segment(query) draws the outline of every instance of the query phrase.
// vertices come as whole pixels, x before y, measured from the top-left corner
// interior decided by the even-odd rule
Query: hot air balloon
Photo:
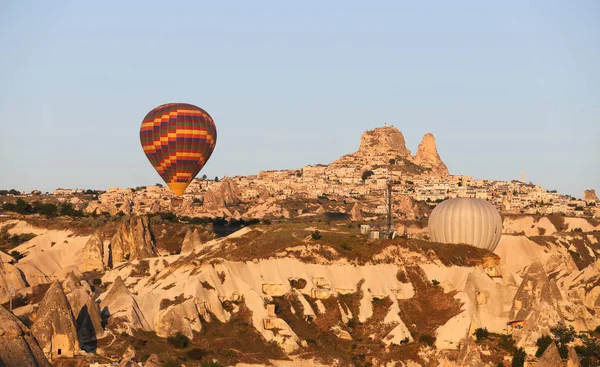
[[[210,115],[202,109],[191,104],[179,103],[172,103],[159,106],[148,113],[142,122],[140,130],[140,138],[143,150],[150,162],[165,182],[177,196],[181,196],[189,184],[207,162],[215,148],[217,135],[214,122]]]
[[[432,212],[429,218],[428,225],[428,229],[431,241],[445,243],[459,243],[471,245],[476,247],[494,251],[499,242],[502,231],[502,219],[496,208],[487,201],[483,199],[467,198],[456,198],[443,201]]]

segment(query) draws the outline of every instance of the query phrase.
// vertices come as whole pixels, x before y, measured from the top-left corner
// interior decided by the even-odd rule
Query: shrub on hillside
[[[526,354],[523,348],[518,348],[515,352],[513,356],[512,365],[510,366],[515,367],[523,367],[525,363],[526,359]]]
[[[320,231],[316,230],[315,231],[311,233],[311,238],[314,240],[318,240],[322,238],[322,234],[321,236]]]
[[[488,332],[487,328],[477,328],[475,331],[475,335],[478,341],[481,340],[485,339],[489,337],[489,330]]]
[[[179,332],[173,336],[169,337],[166,341],[173,346],[178,349],[182,349],[186,348],[189,344],[190,343],[190,339],[186,336],[180,332]]]
[[[433,336],[426,334],[424,334],[419,337],[419,341],[430,346],[432,346],[435,344],[436,338]]]
[[[24,257],[25,256],[18,251],[16,250],[12,250],[10,254],[14,259],[18,261]]]

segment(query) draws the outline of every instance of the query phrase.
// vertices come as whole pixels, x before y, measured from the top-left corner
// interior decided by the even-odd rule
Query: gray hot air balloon
[[[476,247],[494,251],[499,242],[502,231],[502,219],[496,208],[487,201],[483,199],[467,198],[456,198],[443,201],[432,212],[429,218],[428,225],[428,229],[431,241],[445,243],[457,243],[468,244]]]

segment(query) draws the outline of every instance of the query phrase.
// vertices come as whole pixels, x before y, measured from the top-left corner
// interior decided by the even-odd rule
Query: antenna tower
[[[391,179],[392,178],[388,178],[386,184],[386,195],[387,217],[387,234],[388,238],[392,238],[392,187],[393,183]]]

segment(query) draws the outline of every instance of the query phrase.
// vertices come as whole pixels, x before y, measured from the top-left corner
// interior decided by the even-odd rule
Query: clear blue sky
[[[358,148],[361,132],[387,122],[401,129],[413,154],[424,133],[432,132],[437,139],[438,151],[452,173],[492,179],[519,179],[523,168],[528,181],[581,197],[585,188],[600,189],[600,1],[520,1],[497,2],[479,1],[406,2],[290,1],[188,2],[111,1],[99,2],[69,1],[0,1],[0,188],[34,189],[127,187],[161,182],[141,150],[138,134],[140,123],[147,112],[159,104],[175,101],[194,103],[211,113],[218,127],[218,141],[213,156],[201,173],[213,176],[253,174],[265,169],[298,168],[308,164],[327,163]]]

